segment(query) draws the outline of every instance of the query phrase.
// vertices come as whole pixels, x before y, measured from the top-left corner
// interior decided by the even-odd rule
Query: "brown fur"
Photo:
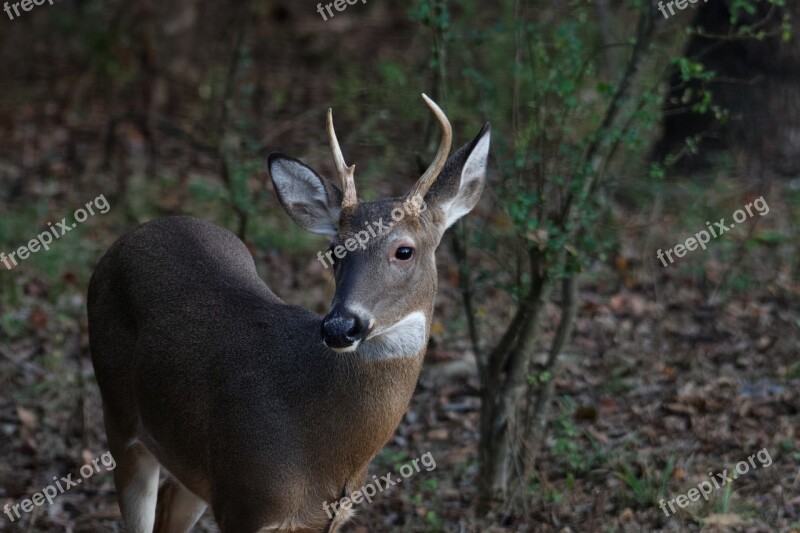
[[[367,249],[350,252],[336,267],[336,301],[369,310],[377,327],[390,326],[410,313],[424,313],[425,337],[419,344],[403,344],[404,334],[397,337],[400,347],[417,346],[415,353],[387,354],[375,349],[383,358],[369,358],[358,351],[337,354],[322,342],[320,316],[281,301],[259,278],[247,247],[229,231],[189,217],[170,217],[140,226],[118,240],[101,259],[90,282],[88,302],[90,345],[97,380],[102,394],[110,451],[116,460],[115,481],[123,517],[130,533],[187,531],[208,503],[223,533],[249,533],[259,531],[336,532],[351,513],[342,513],[331,522],[321,505],[362,487],[369,463],[391,437],[411,399],[424,356],[436,289],[435,249],[444,230],[444,209],[463,188],[461,171],[480,138],[488,151],[488,128],[478,138],[453,155],[426,198],[431,206],[419,219],[398,224],[391,235],[413,239],[417,246],[414,262],[401,267],[389,259],[393,237],[372,240]],[[404,199],[359,204],[338,223],[337,241],[345,238],[375,216],[385,216]],[[283,181],[282,201],[292,216],[306,224],[317,223],[296,205],[308,191]],[[311,182],[311,193],[339,202],[342,196],[333,185]],[[482,188],[481,166],[472,165],[480,186],[458,204],[471,210]],[[155,498],[158,473],[162,467],[170,474]],[[380,334],[375,341],[366,338],[364,346],[383,346]]]

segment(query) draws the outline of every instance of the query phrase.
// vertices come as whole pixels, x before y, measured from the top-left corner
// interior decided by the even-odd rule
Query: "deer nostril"
[[[347,332],[348,337],[355,338],[361,332],[362,326],[361,322],[358,317],[352,317],[352,325]]]

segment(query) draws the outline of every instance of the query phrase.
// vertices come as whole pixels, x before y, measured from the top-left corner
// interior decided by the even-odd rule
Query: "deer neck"
[[[328,404],[333,408],[324,419],[332,425],[330,434],[334,440],[339,436],[344,438],[333,447],[349,458],[348,462],[355,466],[369,461],[373,453],[378,450],[391,438],[409,405],[418,380],[424,356],[424,349],[413,357],[400,357],[369,360],[357,354],[337,355],[350,360],[346,365],[347,389],[339,391],[340,396]],[[352,446],[351,435],[360,435],[359,446]]]

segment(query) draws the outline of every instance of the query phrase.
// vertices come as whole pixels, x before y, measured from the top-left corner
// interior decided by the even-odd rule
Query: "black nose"
[[[330,313],[323,319],[322,326],[322,336],[326,345],[332,348],[346,348],[361,340],[366,336],[367,330],[367,326],[366,321],[362,319],[355,314],[345,309],[332,309]]]

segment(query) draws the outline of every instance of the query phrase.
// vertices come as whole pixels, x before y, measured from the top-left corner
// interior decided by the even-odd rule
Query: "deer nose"
[[[332,309],[322,322],[322,336],[325,343],[328,347],[338,349],[348,348],[365,338],[368,331],[368,321],[360,317],[356,314],[346,309]]]

